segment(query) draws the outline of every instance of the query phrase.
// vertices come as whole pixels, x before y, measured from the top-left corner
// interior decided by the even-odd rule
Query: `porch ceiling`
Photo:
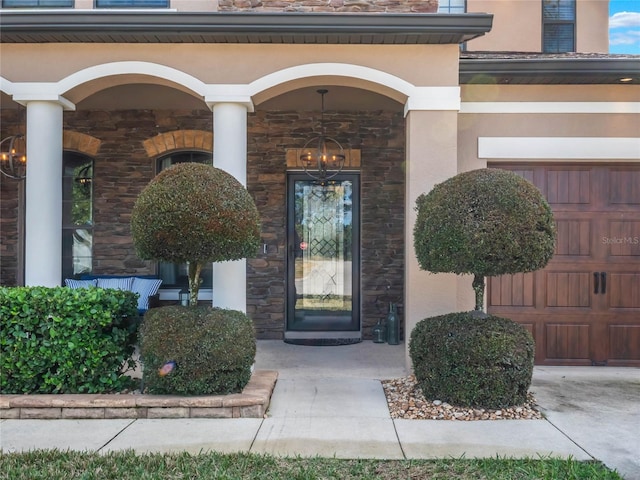
[[[271,43],[320,44],[457,44],[465,42],[489,32],[492,25],[493,15],[484,13],[462,14],[397,14],[275,13],[201,13],[130,11],[122,12],[90,11],[4,11],[0,12],[0,43],[15,43],[79,42],[86,43]]]

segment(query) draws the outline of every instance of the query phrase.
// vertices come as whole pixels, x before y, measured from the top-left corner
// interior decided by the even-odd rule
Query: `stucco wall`
[[[407,117],[406,140],[407,148],[407,184],[405,202],[407,227],[406,232],[413,232],[416,218],[415,206],[418,196],[429,191],[437,184],[457,174],[457,166],[455,161],[457,149],[457,111],[411,111]],[[428,317],[457,311],[457,305],[464,299],[458,297],[458,281],[456,275],[443,273],[435,274],[421,270],[414,253],[412,233],[408,233],[404,239],[406,252],[405,279],[405,293],[406,301],[405,326],[408,332],[412,331],[418,321]],[[407,366],[411,365],[408,348],[405,353]]]
[[[3,77],[13,82],[27,81],[56,82],[83,69],[113,62],[142,61],[170,67],[192,76],[202,82],[216,84],[247,84],[274,72],[297,66],[324,63],[347,64],[368,67],[397,77],[418,86],[449,86],[458,84],[458,45],[306,45],[170,44],[39,44],[35,47],[28,44],[0,44]],[[124,74],[90,81],[65,95],[71,102],[77,102],[106,86],[140,82],[164,84],[187,90],[165,79],[142,75]],[[339,82],[363,85],[363,81],[343,75]]]
[[[540,52],[542,47],[541,40],[542,13],[541,0],[520,0],[516,1],[494,0],[467,0],[467,12],[481,13],[490,13],[494,15],[493,25],[491,31],[482,37],[472,40],[466,44],[469,51],[503,51],[526,52]]]
[[[609,33],[608,29],[609,7],[609,2],[600,0],[578,0],[576,7],[576,52],[609,53]]]
[[[618,85],[462,85],[461,90],[461,98],[463,102],[637,102],[640,97],[640,86],[628,84]]]
[[[469,51],[501,51],[524,52],[542,52],[542,0],[519,0],[515,1],[495,0],[467,0],[467,12],[479,12],[492,13],[494,17],[492,30],[484,36],[471,41],[467,43]],[[602,0],[577,0],[576,7],[576,51],[588,53],[607,53],[609,48],[608,39],[608,1]]]

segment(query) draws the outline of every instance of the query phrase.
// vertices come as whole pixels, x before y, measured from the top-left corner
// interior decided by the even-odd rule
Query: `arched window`
[[[65,151],[63,155],[63,190],[62,194],[63,202],[62,211],[63,215],[62,224],[62,279],[69,278],[75,278],[84,273],[92,273],[93,240],[93,159],[75,152]]]
[[[163,288],[188,288],[188,273],[187,264],[176,264],[164,262],[158,262],[158,274],[162,281]],[[190,162],[208,164],[212,164],[212,155],[210,152],[188,151],[175,152],[163,157],[158,160],[158,172],[176,164]],[[201,288],[212,288],[212,263],[204,264],[201,274]]]

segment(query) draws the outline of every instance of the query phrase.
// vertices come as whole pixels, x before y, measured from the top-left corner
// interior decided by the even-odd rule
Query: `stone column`
[[[61,285],[62,265],[62,175],[63,135],[63,104],[52,101],[27,101],[27,163],[25,223],[25,285],[54,287]]]
[[[408,112],[406,124],[406,158],[405,233],[405,309],[404,316],[406,342],[410,337],[410,333],[418,322],[426,317],[455,312],[457,305],[457,277],[452,274],[433,274],[420,269],[415,254],[413,242],[413,232],[417,215],[415,210],[416,200],[422,193],[427,193],[437,184],[457,174],[457,111],[433,111],[413,110]],[[406,353],[407,368],[411,367],[408,347]]]
[[[244,103],[226,102],[213,104],[214,145],[213,162],[214,166],[228,172],[246,187],[247,179],[247,107]],[[234,261],[213,263],[213,306],[241,311],[246,313],[246,259]]]

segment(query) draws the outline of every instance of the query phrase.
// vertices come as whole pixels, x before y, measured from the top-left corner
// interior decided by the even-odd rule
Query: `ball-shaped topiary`
[[[411,333],[409,348],[416,378],[425,397],[431,400],[440,400],[459,406],[490,408],[498,409],[522,404],[526,399],[532,376],[534,359],[534,341],[530,333],[522,326],[510,320],[493,316],[478,318],[470,312],[449,314],[425,319],[419,322]]]
[[[178,263],[189,262],[191,305],[196,305],[200,269],[204,263],[234,260],[255,256],[259,245],[260,225],[258,212],[254,202],[244,186],[228,173],[213,166],[195,163],[181,163],[164,170],[151,181],[138,197],[132,210],[131,227],[134,245],[140,258],[147,260],[156,260]]]
[[[459,174],[436,186],[427,194],[420,195],[416,203],[417,217],[414,229],[414,246],[417,259],[421,268],[436,273],[443,272],[474,275],[474,288],[476,292],[476,309],[481,311],[483,301],[484,277],[498,275],[533,271],[544,267],[553,256],[555,240],[555,226],[551,209],[542,194],[532,183],[512,172],[499,169],[480,169]]]
[[[202,306],[187,308],[179,306],[170,306],[149,310],[145,315],[141,329],[140,351],[143,364],[143,381],[150,394],[208,395],[221,395],[241,392],[250,379],[256,351],[255,336],[252,321],[242,312]]]

